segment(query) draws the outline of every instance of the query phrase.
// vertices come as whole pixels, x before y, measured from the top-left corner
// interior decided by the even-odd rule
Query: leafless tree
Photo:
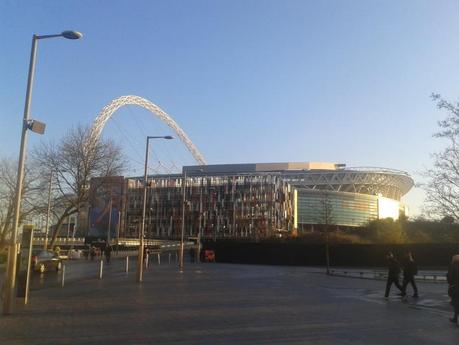
[[[322,194],[321,202],[320,219],[321,224],[323,224],[325,228],[325,232],[326,260],[326,274],[330,274],[330,226],[333,222],[333,206],[328,193],[324,191]]]
[[[41,167],[45,173],[53,172],[53,196],[54,212],[57,217],[57,222],[51,239],[50,246],[54,245],[63,221],[72,215],[78,213],[82,208],[87,206],[90,180],[94,177],[120,175],[125,165],[125,161],[120,147],[110,140],[104,140],[92,141],[89,128],[81,125],[70,129],[58,143],[52,142],[44,143],[34,151],[34,159]]]
[[[450,102],[443,99],[437,93],[431,96],[436,103],[438,108],[447,112],[447,118],[438,122],[440,128],[438,132],[434,134],[434,137],[446,140],[446,146],[442,151],[433,154],[434,163],[432,167],[426,170],[425,175],[428,182],[422,185],[426,192],[426,205],[428,210],[431,215],[435,215],[439,217],[452,216],[455,220],[459,220],[459,102],[455,103]]]
[[[17,162],[13,159],[4,157],[0,159],[0,248],[3,248],[9,240],[14,221],[14,213],[17,177]],[[40,189],[40,185],[38,182],[36,169],[27,166],[25,170],[22,194],[22,203],[20,215],[20,224],[35,213],[40,212],[41,205],[39,201]]]

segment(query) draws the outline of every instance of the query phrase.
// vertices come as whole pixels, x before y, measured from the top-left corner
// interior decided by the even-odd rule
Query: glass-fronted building
[[[383,197],[380,195],[373,195],[343,192],[312,190],[298,189],[297,206],[298,211],[297,220],[299,230],[306,230],[313,229],[315,225],[331,224],[346,227],[354,227],[363,226],[372,220],[387,218],[399,219],[399,215],[406,212],[404,205],[398,201]]]
[[[301,230],[308,230],[308,225],[323,224],[334,224],[344,226],[362,226],[370,220],[378,219],[378,197],[370,195],[342,192],[323,191],[299,189],[297,201],[298,203],[298,223]]]

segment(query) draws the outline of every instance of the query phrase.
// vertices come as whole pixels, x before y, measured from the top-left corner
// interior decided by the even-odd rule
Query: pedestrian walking
[[[145,268],[146,266],[147,268],[149,263],[149,259],[150,249],[148,247],[144,247],[144,252],[143,259]]]
[[[90,257],[91,261],[94,261],[94,258],[96,254],[95,248],[96,247],[92,246],[90,248]]]
[[[195,252],[194,248],[190,248],[189,251],[190,262],[193,263],[195,262]]]
[[[450,303],[454,309],[454,314],[453,318],[450,318],[450,321],[457,324],[458,323],[459,309],[459,255],[455,255],[452,257],[452,261],[447,274],[447,280],[449,285],[448,290],[448,295],[452,298]]]
[[[105,247],[105,255],[107,264],[111,263],[110,262],[112,248],[111,247],[108,243]]]
[[[403,275],[402,296],[406,296],[406,291],[408,284],[412,284],[411,285],[413,289],[413,296],[411,297],[418,298],[418,291],[417,286],[415,282],[415,276],[418,272],[417,264],[416,263],[411,252],[407,252],[403,263]]]
[[[403,294],[403,290],[402,287],[399,282],[400,267],[399,263],[395,258],[392,252],[388,252],[386,256],[388,268],[388,275],[385,294],[385,298],[388,298],[392,284],[396,284],[394,285],[399,289],[401,294]]]

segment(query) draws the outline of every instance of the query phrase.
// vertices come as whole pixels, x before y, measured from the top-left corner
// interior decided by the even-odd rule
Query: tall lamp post
[[[143,272],[144,250],[144,239],[145,223],[147,196],[147,177],[148,179],[147,172],[148,165],[149,147],[149,143],[150,139],[165,139],[170,140],[174,138],[171,136],[147,136],[146,145],[145,163],[144,172],[144,177],[143,200],[143,205],[142,214],[141,227],[139,233],[139,248],[138,252],[137,273],[137,280],[139,283],[143,281]]]
[[[184,247],[185,225],[185,218],[186,198],[185,200],[186,194],[186,182],[187,176],[186,171],[185,169],[183,174],[182,189],[182,210],[181,231],[180,251],[179,262],[179,269],[183,271],[184,261]]]
[[[182,211],[181,234],[180,249],[179,264],[179,268],[182,272],[184,265],[184,250],[185,242],[184,244],[185,230],[185,209],[187,205],[186,194],[187,172],[185,169],[183,172],[182,195]],[[199,221],[198,240],[197,238],[198,244],[198,261],[199,259],[201,235],[201,226],[202,200],[202,184],[201,186],[200,204],[199,215]],[[201,168],[193,170],[189,172],[195,172],[202,173],[204,170]],[[201,180],[202,182],[202,177]]]
[[[27,87],[24,111],[22,129],[17,176],[15,196],[15,205],[13,231],[8,251],[8,256],[7,275],[5,283],[5,294],[3,304],[3,314],[11,314],[13,306],[16,281],[16,276],[17,256],[18,246],[17,242],[21,203],[22,187],[24,172],[25,157],[27,142],[27,130],[29,129],[40,134],[44,133],[45,124],[38,121],[29,119],[32,90],[34,76],[37,45],[37,41],[41,39],[63,37],[67,39],[78,39],[82,37],[81,33],[74,31],[65,31],[59,34],[47,35],[33,35],[31,53],[29,66]]]

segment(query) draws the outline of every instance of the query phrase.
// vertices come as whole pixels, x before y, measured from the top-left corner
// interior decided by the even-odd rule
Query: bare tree
[[[437,103],[438,108],[447,112],[447,118],[438,122],[440,129],[433,137],[445,139],[446,145],[443,151],[433,154],[434,163],[432,167],[425,172],[428,182],[422,185],[427,194],[426,201],[426,205],[430,214],[440,217],[449,216],[453,217],[455,220],[459,220],[459,122],[459,102],[455,103],[450,102],[443,99],[437,94],[433,94],[432,97]]]
[[[330,226],[333,222],[333,206],[328,194],[325,190],[321,194],[321,198],[320,205],[321,203],[321,208],[319,212],[320,217],[319,222],[324,225],[325,234],[326,264],[326,274],[330,274]]]
[[[15,203],[17,172],[17,161],[7,158],[2,158],[0,161],[0,248],[4,247],[10,238],[13,224]],[[22,201],[20,216],[20,223],[34,214],[40,212],[41,205],[39,201],[40,189],[40,185],[38,182],[36,170],[27,166],[25,170],[22,194]]]
[[[92,141],[90,128],[81,125],[72,129],[57,143],[43,143],[34,153],[35,160],[45,172],[53,171],[54,178],[53,185],[53,204],[58,206],[54,208],[57,221],[50,244],[51,248],[54,244],[63,221],[73,214],[79,213],[82,208],[87,206],[90,180],[94,177],[118,175],[122,173],[125,161],[120,147],[110,140]]]

